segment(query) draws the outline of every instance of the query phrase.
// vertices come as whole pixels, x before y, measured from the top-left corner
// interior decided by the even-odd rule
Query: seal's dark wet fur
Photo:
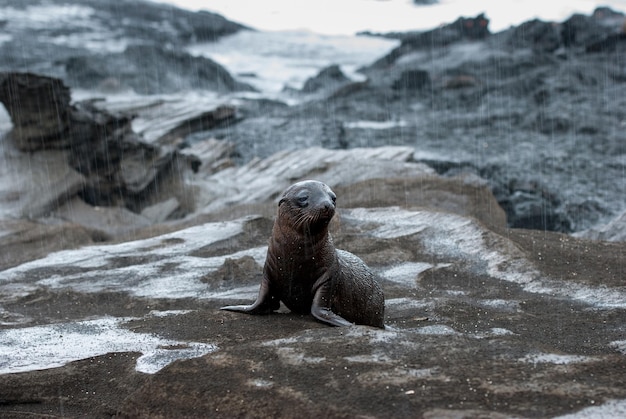
[[[336,209],[336,195],[326,184],[316,181],[304,181],[294,184],[285,190],[278,205],[278,215],[272,231],[259,294],[256,302],[248,306],[228,306],[221,309],[256,314],[268,313],[278,309],[280,300],[292,311],[300,313],[310,313],[320,321],[337,326],[347,326],[353,323],[380,327],[384,327],[384,295],[371,270],[356,256],[348,252],[335,249],[328,227]]]

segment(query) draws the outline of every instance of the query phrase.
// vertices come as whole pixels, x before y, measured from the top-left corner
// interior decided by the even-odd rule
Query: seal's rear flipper
[[[266,309],[262,310],[257,307],[255,309],[254,304],[252,305],[241,305],[225,306],[220,308],[220,310],[230,311],[237,312],[242,312],[250,314],[266,314],[270,312],[272,310]]]
[[[251,305],[241,305],[225,306],[220,308],[220,310],[232,311],[237,312],[241,312],[249,314],[268,314],[276,310],[280,307],[280,301],[272,296],[270,296],[265,300],[257,299],[257,301]]]

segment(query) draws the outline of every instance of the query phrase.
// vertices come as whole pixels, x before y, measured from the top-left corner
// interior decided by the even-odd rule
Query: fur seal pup
[[[310,313],[317,319],[333,326],[348,326],[354,323],[384,328],[384,294],[372,272],[361,259],[349,252],[335,249],[329,230],[329,224],[335,213],[336,194],[323,182],[309,180],[296,183],[285,190],[278,205],[277,219],[274,224],[263,271],[263,277],[257,299],[252,305],[225,306],[221,309],[252,314],[266,314],[278,309],[281,300],[291,311],[298,313]]]

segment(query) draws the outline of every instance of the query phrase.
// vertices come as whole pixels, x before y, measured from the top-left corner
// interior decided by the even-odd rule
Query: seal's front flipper
[[[353,324],[342,317],[334,313],[329,309],[320,307],[312,306],[311,310],[311,314],[317,319],[325,323],[335,326],[352,326]]]
[[[261,283],[261,285],[257,299],[252,305],[238,305],[221,307],[220,309],[222,310],[238,312],[242,312],[250,314],[268,314],[278,309],[280,305],[280,302],[278,298],[270,292],[269,282],[264,278]]]
[[[311,308],[311,314],[317,319],[325,323],[335,326],[351,326],[354,324],[333,312],[330,307],[330,282],[327,282],[318,288],[315,294]]]

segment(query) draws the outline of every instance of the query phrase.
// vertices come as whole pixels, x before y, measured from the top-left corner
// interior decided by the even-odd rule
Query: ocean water
[[[214,43],[197,44],[188,49],[191,54],[210,58],[223,65],[238,79],[254,86],[265,96],[289,100],[288,95],[283,92],[286,87],[300,89],[308,78],[315,75],[323,68],[332,64],[338,64],[347,76],[357,81],[365,78],[356,72],[359,67],[370,64],[398,45],[398,41],[380,38],[349,35],[326,35],[303,30],[297,31],[242,31],[234,35],[225,37]]]

